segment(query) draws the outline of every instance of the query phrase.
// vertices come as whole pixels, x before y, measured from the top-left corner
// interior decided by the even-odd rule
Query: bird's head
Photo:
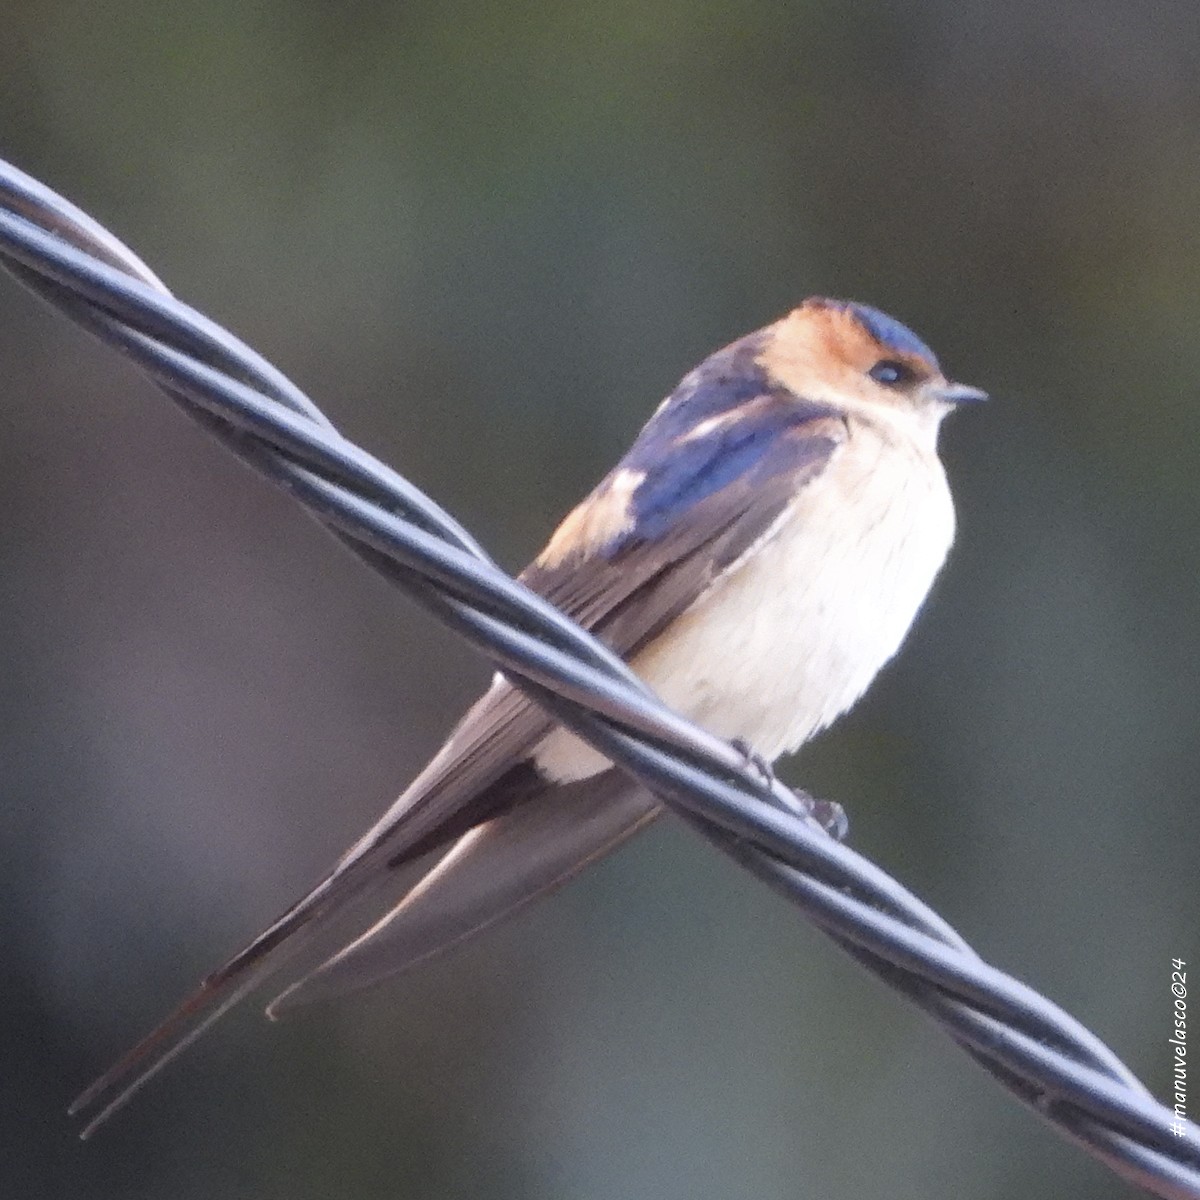
[[[813,296],[772,326],[757,359],[772,377],[795,394],[816,401],[826,401],[865,412],[886,413],[899,420],[914,422],[934,434],[942,418],[955,407],[988,398],[980,389],[948,381],[931,349],[907,327],[872,306]]]

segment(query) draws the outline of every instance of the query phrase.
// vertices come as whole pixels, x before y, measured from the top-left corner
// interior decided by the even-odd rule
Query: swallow
[[[663,401],[620,462],[564,520],[520,580],[616,650],[665,703],[768,764],[800,747],[853,704],[900,647],[948,554],[956,528],[952,498],[937,450],[938,427],[950,410],[987,399],[982,390],[948,381],[931,349],[905,325],[866,304],[812,297],[778,321],[712,354]],[[80,1096],[71,1111],[92,1113],[85,1137],[244,994],[287,962],[369,895],[415,864],[421,874],[384,917],[280,993],[266,1009],[270,1017],[377,983],[456,944],[559,885],[655,819],[657,799],[498,676],[408,788],[317,885],[201,984],[173,1013]]]

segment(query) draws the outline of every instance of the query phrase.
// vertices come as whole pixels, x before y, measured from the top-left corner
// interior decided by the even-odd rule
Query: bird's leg
[[[789,789],[795,799],[795,810],[815,820],[829,836],[839,841],[844,840],[848,832],[848,820],[844,808],[836,802],[818,799],[801,789]],[[731,744],[745,760],[748,767],[769,787],[773,788],[776,780],[772,766],[762,755],[755,751],[747,740],[739,737],[731,740]]]
[[[771,764],[760,754],[754,750],[749,741],[740,737],[732,739],[731,744],[736,751],[743,756],[748,767],[759,776],[762,781],[769,786],[773,786],[776,780]]]

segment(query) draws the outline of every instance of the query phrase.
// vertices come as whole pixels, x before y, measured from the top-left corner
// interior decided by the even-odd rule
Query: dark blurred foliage
[[[31,2],[9,5],[0,46],[0,152],[70,195],[127,238],[180,294],[231,325],[298,379],[348,433],[430,490],[515,569],[616,456],[660,397],[704,354],[818,291],[872,301],[915,326],[956,376],[991,389],[995,403],[951,422],[942,440],[961,515],[958,548],[904,653],[853,715],[785,768],[785,776],[849,808],[854,842],[940,908],[986,954],[1073,1009],[1166,1094],[1169,957],[1200,958],[1197,875],[1200,694],[1200,89],[1200,8],[1193,0],[819,3],[591,2],[146,5]],[[0,331],[0,820],[4,899],[0,912],[0,1193],[14,1197],[847,1197],[1108,1197],[1131,1191],[1017,1106],[917,1015],[844,959],[777,898],[668,821],[514,924],[372,995],[272,1026],[249,1005],[175,1066],[91,1144],[77,1143],[64,1103],[200,975],[301,891],[399,790],[488,675],[486,666],[350,560],[289,502],[231,461],[124,364],[5,283]]]

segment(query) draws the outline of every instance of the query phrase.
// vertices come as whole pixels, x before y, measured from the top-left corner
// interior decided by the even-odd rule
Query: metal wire
[[[739,751],[665,708],[620,659],[563,615],[496,567],[467,531],[404,478],[341,436],[316,406],[285,376],[222,327],[175,299],[142,261],[102,226],[41,183],[0,160],[0,262],[35,293],[136,363],[178,404],[241,459],[286,489],[358,556],[474,645],[536,702],[652,790],[706,838],[796,904],[815,925],[874,974],[930,1015],[978,1063],[1036,1113],[1120,1174],[1156,1196],[1200,1199],[1200,1130],[1157,1102],[1118,1057],[1084,1026],[1036,991],[983,961],[951,926],[885,872],[826,833],[841,834],[840,808],[797,795],[756,771]]]

